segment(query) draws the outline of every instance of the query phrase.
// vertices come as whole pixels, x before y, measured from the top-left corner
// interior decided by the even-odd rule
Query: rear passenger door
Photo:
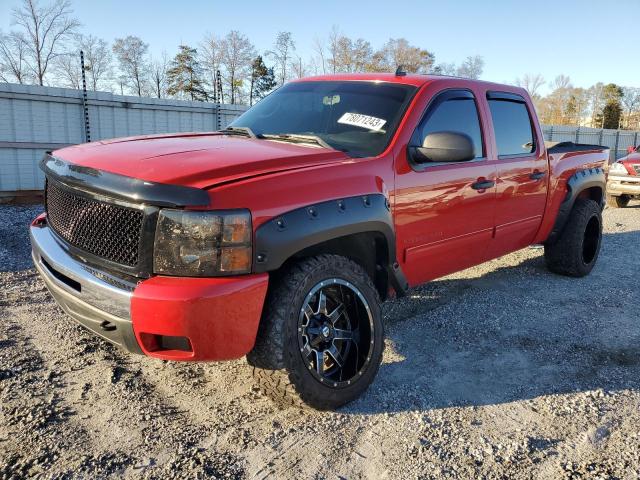
[[[497,166],[496,202],[495,223],[496,227],[495,236],[489,248],[488,257],[493,258],[530,245],[540,227],[546,202],[548,178],[549,174],[547,160],[530,106],[522,96],[512,93],[491,91],[486,94],[495,139],[492,157]]]
[[[487,161],[483,131],[477,99],[471,91],[463,89],[452,89],[437,93],[429,103],[410,140],[409,145],[421,145],[427,134],[438,132],[451,132],[462,133],[470,137],[475,147],[475,159],[461,162],[439,163],[428,162],[416,163],[408,156],[406,148],[397,160],[394,216],[398,245],[398,256],[401,260],[403,270],[410,284],[415,285],[465,268],[483,261],[491,238],[494,224],[493,216],[495,204],[495,166]]]

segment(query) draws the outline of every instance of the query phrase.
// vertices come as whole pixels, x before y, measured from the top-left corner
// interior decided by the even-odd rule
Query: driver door
[[[409,157],[406,148],[397,160],[394,218],[397,237],[397,254],[410,285],[419,284],[482,262],[486,257],[488,247],[493,235],[496,194],[496,164],[487,160],[482,117],[475,95],[469,90],[446,90],[436,95],[429,104],[411,139],[410,145],[420,145],[429,133],[448,131],[466,134],[473,140],[476,158],[467,161],[451,163],[417,163]]]

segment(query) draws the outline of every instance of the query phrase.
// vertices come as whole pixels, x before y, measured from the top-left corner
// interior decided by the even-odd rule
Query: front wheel
[[[254,368],[254,377],[263,392],[281,405],[306,405],[319,409],[333,409],[348,403],[362,394],[373,380],[381,362],[384,343],[384,338],[378,294],[370,278],[360,266],[352,261],[336,255],[321,255],[304,260],[290,268],[275,284],[269,295],[254,349],[247,356],[247,360]]]
[[[630,197],[626,195],[615,196],[607,194],[606,197],[606,202],[609,207],[616,208],[623,208],[628,205],[630,201]]]

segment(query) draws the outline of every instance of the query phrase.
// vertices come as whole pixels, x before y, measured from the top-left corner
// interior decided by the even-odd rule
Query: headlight
[[[251,271],[252,257],[251,240],[252,236],[251,217],[249,212],[245,210],[215,211],[193,211],[162,209],[159,214],[156,231],[154,250],[154,273],[159,274],[181,276],[216,276],[246,273]]]
[[[609,172],[610,174],[621,175],[628,175],[628,172],[626,168],[623,164],[619,162],[616,162],[610,165]]]

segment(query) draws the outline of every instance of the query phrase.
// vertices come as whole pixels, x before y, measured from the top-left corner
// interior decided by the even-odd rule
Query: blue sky
[[[512,80],[527,73],[540,73],[549,81],[559,74],[569,75],[575,86],[587,87],[598,81],[640,87],[640,69],[638,62],[640,0],[584,1],[542,0],[515,1],[499,0],[490,2],[474,1],[376,1],[324,0],[316,2],[302,1],[226,1],[184,0],[180,2],[164,0],[146,1],[126,0],[72,0],[76,16],[83,24],[83,31],[109,40],[130,34],[137,35],[149,43],[152,53],[159,54],[165,49],[171,56],[180,42],[197,46],[205,32],[224,34],[233,28],[245,32],[260,52],[269,49],[278,30],[292,31],[297,44],[297,53],[304,58],[310,56],[314,37],[326,37],[334,24],[351,38],[364,37],[377,49],[388,37],[405,37],[411,42],[435,53],[437,62],[460,62],[468,55],[482,55],[485,60],[484,79],[499,82]],[[17,4],[17,0],[0,0],[0,30],[10,29],[10,9]]]

